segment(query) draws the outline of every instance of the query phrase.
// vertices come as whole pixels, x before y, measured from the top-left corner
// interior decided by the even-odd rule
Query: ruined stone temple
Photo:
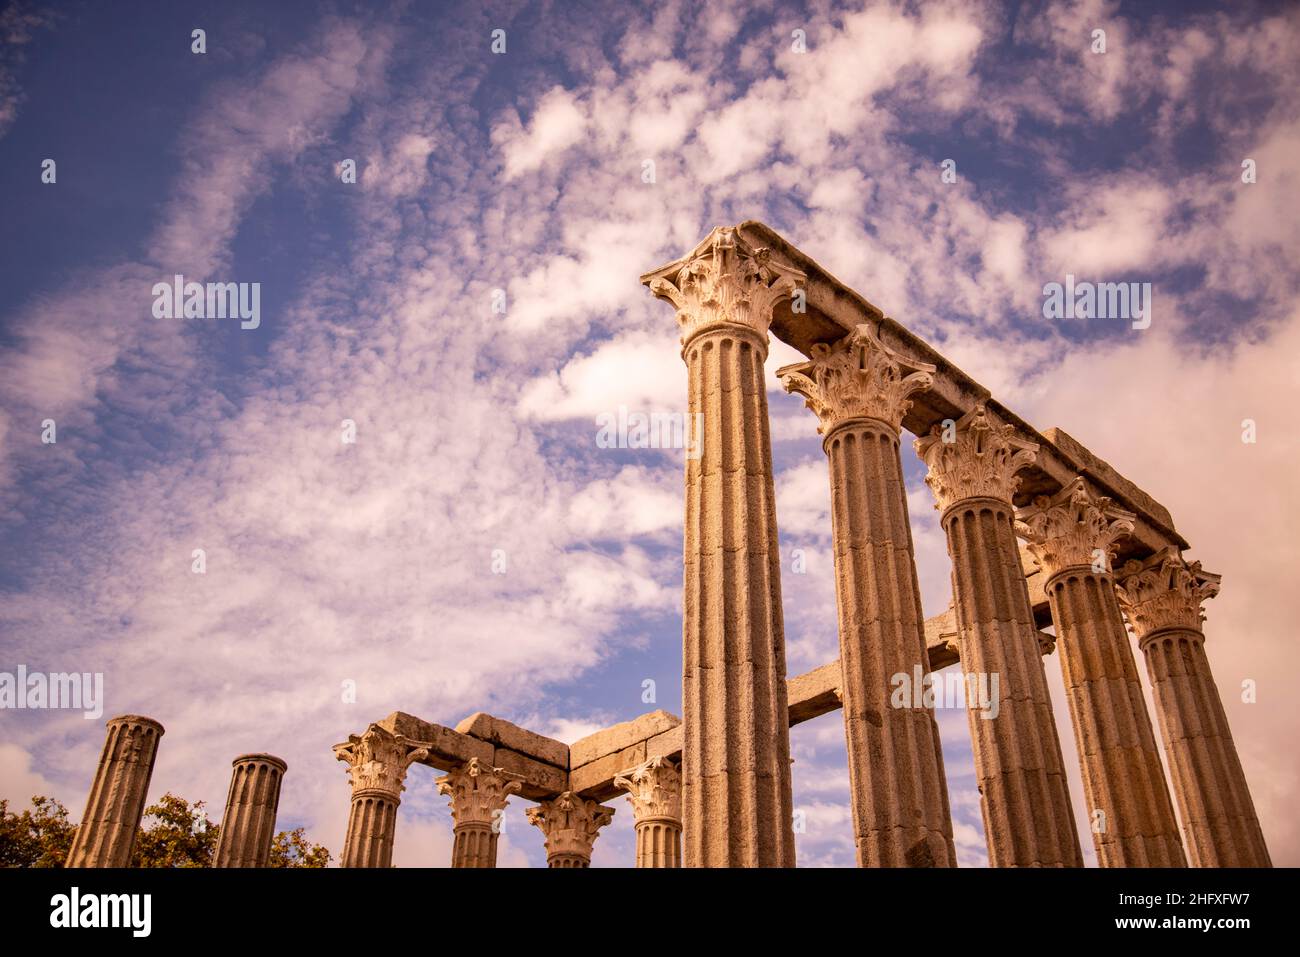
[[[1218,593],[1220,578],[1181,556],[1189,546],[1162,505],[1060,429],[1039,432],[937,352],[760,222],[716,229],[686,255],[640,277],[651,293],[674,308],[688,380],[689,411],[702,416],[702,455],[686,460],[682,718],[654,711],[567,745],[480,712],[449,729],[397,711],[333,747],[351,782],[351,809],[342,860],[345,867],[390,867],[401,795],[413,763],[437,769],[454,818],[453,867],[494,867],[501,814],[510,799],[525,801],[551,867],[586,867],[616,798],[626,794],[635,824],[637,867],[795,865],[789,727],[838,709],[844,714],[854,841],[860,866],[955,866],[951,816],[936,720],[924,704],[891,702],[891,677],[959,664],[966,676],[998,675],[1001,707],[993,721],[971,714],[969,725],[992,866],[1080,866],[1083,860],[1042,658],[1058,652],[1095,848],[1101,866],[1270,866],[1269,855],[1204,648],[1203,602]],[[771,335],[807,357],[777,373],[816,417],[829,473],[841,657],[793,679],[786,674],[777,530],[764,367]],[[113,719],[69,866],[122,866],[128,861],[163,728],[147,717]],[[261,753],[235,759],[217,866],[258,866],[266,862],[285,764]],[[915,436],[951,556],[955,598],[946,613],[926,619],[922,614],[900,455],[903,429]],[[1167,783],[1127,632],[1132,629],[1145,661],[1173,791]]]

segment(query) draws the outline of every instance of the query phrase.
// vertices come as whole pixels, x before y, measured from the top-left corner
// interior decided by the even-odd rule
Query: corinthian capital
[[[436,781],[438,792],[451,797],[450,806],[456,825],[477,824],[495,825],[500,812],[508,805],[508,796],[521,790],[522,781],[500,768],[493,768],[481,765],[478,758],[471,758],[469,762]]]
[[[348,741],[333,747],[337,759],[348,763],[348,773],[354,794],[366,790],[385,791],[396,800],[404,788],[404,778],[409,765],[428,757],[428,748],[401,735],[395,734],[373,723],[362,735],[350,735]]]
[[[807,405],[818,417],[820,434],[827,435],[842,423],[855,418],[872,418],[884,421],[897,430],[912,404],[909,397],[917,391],[928,389],[933,383],[934,366],[909,359],[882,343],[871,325],[863,324],[834,344],[817,343],[812,347],[810,360],[781,368],[776,372],[787,392],[803,395]]]
[[[662,756],[657,756],[615,777],[614,786],[628,791],[629,800],[633,808],[634,820],[638,822],[655,818],[669,818],[680,822],[682,816],[680,782],[680,773],[677,767]]]
[[[1118,599],[1139,640],[1165,629],[1176,628],[1200,631],[1204,616],[1201,603],[1219,593],[1221,576],[1203,571],[1200,561],[1187,563],[1175,548],[1170,547],[1157,552],[1144,561],[1131,560],[1123,565],[1116,587]]]
[[[987,413],[984,404],[980,403],[945,429],[943,423],[933,426],[929,435],[917,439],[913,446],[929,468],[926,481],[935,495],[937,508],[942,511],[958,501],[978,497],[988,497],[1010,502],[1021,481],[1016,473],[1035,462],[1038,444],[1016,438],[1014,426],[996,423]]]
[[[768,248],[752,248],[734,227],[716,227],[689,255],[640,277],[654,295],[672,303],[676,310],[683,345],[697,333],[714,326],[740,326],[751,330],[766,340],[775,305],[792,297],[796,289],[806,278],[805,273],[774,260]]]
[[[554,798],[527,809],[526,814],[529,821],[543,831],[548,856],[578,856],[589,860],[598,831],[612,820],[614,809],[601,805],[597,801],[584,799],[567,790]]]
[[[1037,496],[1030,507],[1021,511],[1016,522],[1016,532],[1026,539],[1030,551],[1048,579],[1067,567],[1090,566],[1099,571],[1110,571],[1115,541],[1133,531],[1135,515],[1112,505],[1110,498],[1093,496],[1081,476],[1071,481],[1053,496]]]

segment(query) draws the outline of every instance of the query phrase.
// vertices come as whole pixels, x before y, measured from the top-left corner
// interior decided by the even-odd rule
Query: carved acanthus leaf
[[[1067,567],[1090,566],[1097,572],[1110,572],[1115,542],[1133,531],[1135,515],[1112,505],[1110,498],[1093,496],[1083,478],[1079,475],[1053,496],[1037,496],[1029,508],[1022,510],[1016,522],[1016,532],[1027,541],[1027,546],[1048,579]]]
[[[472,824],[497,825],[510,795],[519,792],[523,781],[501,768],[492,768],[484,765],[475,757],[461,767],[454,770],[435,782],[439,793],[450,796],[450,805],[454,821],[459,825]]]
[[[1220,588],[1221,576],[1203,571],[1199,561],[1189,563],[1182,558],[1177,549],[1171,547],[1159,551],[1144,561],[1132,560],[1124,564],[1116,588],[1119,601],[1139,640],[1162,630],[1176,628],[1200,631],[1204,619],[1203,602],[1217,595]]]
[[[589,859],[599,829],[610,823],[615,811],[594,800],[584,799],[567,790],[554,798],[527,809],[526,814],[529,821],[543,831],[548,856],[575,855]]]
[[[366,790],[377,790],[387,792],[396,799],[404,788],[404,779],[410,764],[428,757],[429,751],[426,745],[393,733],[374,723],[362,735],[350,735],[347,742],[333,746],[336,758],[347,763],[349,777],[354,793]]]
[[[885,345],[871,325],[862,323],[851,333],[833,344],[819,343],[812,345],[810,360],[781,368],[776,372],[787,392],[800,394],[819,420],[818,433],[826,435],[843,422],[857,418],[872,418],[884,421],[897,430],[912,404],[910,395],[932,387],[935,366],[906,358]]]
[[[715,326],[743,326],[766,339],[775,305],[791,298],[806,278],[805,274],[774,259],[768,248],[752,248],[735,227],[717,227],[687,256],[642,277],[653,294],[672,303],[676,309],[682,344],[703,330]]]
[[[926,481],[934,493],[937,508],[942,511],[958,501],[978,497],[991,497],[1010,503],[1020,483],[1017,473],[1035,462],[1038,444],[1017,438],[1015,427],[998,423],[989,416],[983,403],[979,403],[959,419],[933,425],[929,435],[917,439],[913,446],[928,468]]]
[[[614,785],[627,791],[636,822],[657,818],[668,818],[680,822],[682,813],[681,802],[680,773],[677,766],[662,756],[657,756],[615,777]]]

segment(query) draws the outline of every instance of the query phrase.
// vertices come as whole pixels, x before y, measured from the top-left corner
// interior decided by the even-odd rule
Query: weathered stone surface
[[[108,732],[81,822],[73,841],[66,863],[66,867],[125,867],[129,865],[136,835],[144,809],[160,739],[164,733],[162,725],[153,719],[136,715],[125,715],[111,719],[106,725]]]
[[[569,748],[563,743],[517,726],[510,722],[479,711],[458,723],[455,730],[460,733],[524,755],[534,760],[566,770],[570,767]]]
[[[1104,497],[1095,495],[1080,478],[1055,495],[1036,498],[1031,509],[1023,511],[1016,529],[1027,539],[1047,578],[1045,585],[1057,630],[1062,670],[1080,760],[1085,793],[1099,865],[1109,867],[1182,867],[1186,860],[1108,561],[1111,547],[1131,526],[1131,515],[1115,507]]]
[[[646,755],[648,759],[658,756],[667,757],[680,762],[684,738],[684,730],[680,725],[657,735],[646,742]]]
[[[968,703],[967,710],[990,863],[994,867],[1081,867],[1083,863],[1038,638],[1014,529],[1013,499],[1020,470],[1032,464],[1037,447],[1016,438],[1012,427],[993,421],[981,403],[972,412],[916,441],[916,450],[928,466],[927,483],[934,492],[953,565],[953,584],[961,667],[971,686],[991,688],[996,676],[996,700],[986,712]]]
[[[620,792],[613,781],[622,771],[646,761],[646,741],[641,741],[620,752],[609,754],[569,772],[569,790],[584,797],[608,800]]]
[[[521,783],[520,795],[532,800],[542,800],[552,797],[569,789],[569,777],[568,772],[550,764],[538,761],[526,755],[501,747],[495,749],[492,761],[494,767],[500,768],[519,779]]]
[[[266,867],[274,832],[283,777],[287,769],[286,762],[272,754],[248,754],[234,759],[232,777],[212,865],[221,868]]]
[[[865,322],[836,343],[812,345],[812,360],[777,370],[787,390],[799,393],[818,417],[830,473],[832,527],[842,673],[840,696],[843,703],[855,841],[860,866],[956,866],[942,751],[933,711],[909,696],[906,705],[897,708],[892,699],[893,677],[925,671],[928,659],[899,449],[899,426],[917,392],[930,386],[933,368],[894,351],[881,342],[873,325]]]
[[[656,297],[670,301],[675,308],[688,375],[689,412],[702,423],[700,456],[687,458],[684,539],[683,684],[683,790],[686,866],[791,866],[795,865],[780,569],[764,366],[768,327],[775,305],[790,298],[803,277],[797,270],[772,264],[767,250],[750,247],[733,228],[716,229],[687,256],[641,277]]]
[[[791,678],[788,683],[789,707],[789,721],[792,726],[838,709],[842,706],[839,689],[842,683],[841,663],[837,659],[808,673]]]
[[[486,765],[490,765],[496,748],[491,743],[418,718],[402,712],[395,712],[378,723],[381,727],[414,741],[419,741],[429,753],[420,762],[443,771],[452,771],[475,759]]]
[[[616,753],[679,725],[681,719],[663,710],[657,710],[639,716],[634,719],[611,726],[572,743],[569,747],[570,769],[574,769],[608,755]]]
[[[1185,845],[1193,867],[1271,867],[1270,857],[1217,688],[1204,651],[1202,602],[1219,592],[1220,576],[1204,572],[1198,562],[1188,563],[1172,548],[1143,562],[1131,561],[1124,566],[1116,592],[1145,656],[1176,801],[1180,811]]]

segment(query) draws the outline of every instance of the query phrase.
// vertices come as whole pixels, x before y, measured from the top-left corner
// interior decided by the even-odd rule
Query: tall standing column
[[[969,699],[967,710],[991,866],[1000,867],[1080,867],[1083,863],[1035,624],[1015,534],[1012,498],[1020,482],[1016,473],[1034,462],[1038,445],[1018,439],[1012,426],[993,422],[982,403],[956,421],[934,426],[930,435],[915,441],[916,450],[928,466],[927,482],[935,496],[953,565],[954,595],[962,667],[968,688],[986,686],[997,696],[996,710],[978,710]]]
[[[812,360],[778,370],[787,391],[800,393],[817,416],[829,465],[842,675],[842,696],[857,857],[860,866],[955,867],[955,854],[940,738],[932,708],[924,706],[921,690],[891,702],[900,675],[908,683],[929,670],[919,592],[899,449],[901,421],[912,404],[909,396],[932,385],[933,367],[907,359],[881,343],[871,325],[863,325],[836,343],[814,345]]]
[[[1094,497],[1080,476],[1052,496],[1037,496],[1016,526],[1046,576],[1045,586],[1055,626],[1097,857],[1102,867],[1135,867],[1186,866],[1186,861],[1127,633],[1115,593],[1111,562],[1114,541],[1133,530],[1133,515],[1112,506],[1108,497]]]
[[[1159,551],[1144,562],[1130,561],[1123,568],[1116,592],[1145,656],[1175,796],[1182,818],[1184,839],[1193,867],[1268,867],[1272,865],[1219,694],[1204,651],[1202,602],[1218,594],[1220,577],[1203,571],[1199,562],[1187,563],[1174,548]]]
[[[544,832],[548,868],[589,868],[597,832],[611,821],[615,811],[592,800],[587,800],[567,791],[554,798],[526,810],[528,820]]]
[[[66,867],[105,868],[129,866],[136,836],[143,813],[160,739],[164,733],[163,725],[151,718],[135,715],[123,715],[107,721],[108,733],[87,801],[86,809],[76,833],[66,863]]]
[[[287,769],[286,763],[280,758],[267,754],[247,754],[234,759],[231,780],[214,858],[213,867],[266,867],[273,838],[283,775]]]
[[[383,868],[391,867],[396,823],[396,814],[406,773],[411,763],[428,757],[429,749],[400,735],[394,734],[373,723],[363,735],[351,735],[346,743],[333,746],[336,757],[349,765],[348,772],[352,788],[352,800],[341,866]]]
[[[501,769],[481,765],[478,758],[471,758],[467,763],[436,782],[439,792],[451,797],[450,805],[454,822],[452,868],[495,868],[503,814],[509,795],[520,791],[522,782]]]
[[[701,454],[687,454],[684,556],[683,673],[683,799],[686,866],[795,866],[785,657],[778,543],[764,367],[774,306],[790,298],[804,274],[773,261],[766,249],[751,249],[736,229],[719,227],[683,259],[641,277],[656,296],[670,301],[676,308],[689,383],[689,405]]]
[[[675,868],[681,866],[681,799],[679,770],[673,763],[660,755],[614,778],[614,785],[629,792],[628,797],[633,809],[636,838],[636,868]]]

